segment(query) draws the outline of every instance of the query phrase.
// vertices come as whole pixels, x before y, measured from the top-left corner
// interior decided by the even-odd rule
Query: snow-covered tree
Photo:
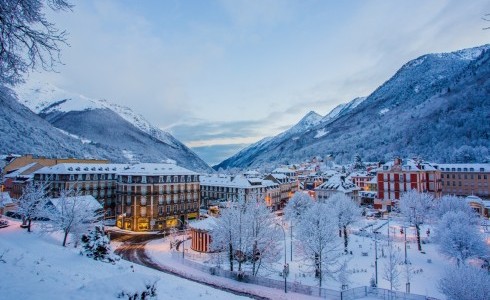
[[[23,223],[27,228],[29,233],[31,230],[31,226],[32,220],[38,217],[42,217],[44,207],[46,203],[47,199],[45,190],[46,190],[45,184],[41,183],[37,183],[29,182],[23,189],[22,194],[20,198],[16,200],[17,211],[22,217]]]
[[[468,215],[469,220],[471,220],[471,223],[478,224],[478,216],[475,212],[470,206],[463,198],[451,195],[446,195],[435,201],[434,200],[433,216],[436,221],[441,220],[444,215],[448,212],[453,212],[460,211]]]
[[[362,159],[360,155],[356,153],[353,166],[353,170],[365,170],[366,168],[366,167],[362,161]]]
[[[384,264],[383,279],[387,280],[390,284],[390,290],[398,290],[399,286],[399,281],[401,273],[400,266],[399,267],[401,260],[399,254],[395,250],[391,242],[388,248],[388,255],[387,259]]]
[[[257,203],[252,202],[247,203],[246,214],[249,218],[248,224],[251,226],[249,248],[247,251],[247,256],[252,260],[252,275],[256,276],[258,274],[260,267],[264,264],[270,265],[278,260],[279,258],[280,249],[278,241],[279,232],[274,222],[275,218],[274,214],[267,208],[264,202],[259,202]]]
[[[270,264],[277,261],[280,250],[278,242],[279,238],[278,228],[274,224],[275,216],[268,209],[263,202],[251,200],[247,202],[239,201],[222,210],[221,217],[217,219],[215,226],[213,228],[213,239],[211,244],[211,248],[216,251],[226,251],[230,266],[232,272],[234,268],[234,261],[238,262],[238,272],[242,272],[244,264],[250,263],[252,274],[257,276],[261,266]]]
[[[30,70],[34,69],[38,66],[45,70],[52,70],[54,65],[59,61],[60,47],[61,44],[66,44],[66,33],[55,28],[54,24],[50,23],[45,17],[46,5],[54,11],[67,10],[71,9],[71,5],[66,0],[0,0],[0,83],[13,85],[23,81],[23,75]]]
[[[82,253],[87,256],[99,261],[108,262],[112,263],[119,259],[114,254],[112,248],[111,248],[109,239],[104,231],[103,226],[96,226],[87,234],[83,234],[81,240],[83,249]]]
[[[458,267],[461,263],[464,265],[466,260],[473,257],[483,256],[489,253],[483,238],[480,234],[476,225],[472,224],[472,219],[463,211],[450,212],[445,214],[439,223],[436,230],[436,239],[439,245],[440,252],[456,260]]]
[[[234,242],[236,235],[236,225],[235,221],[236,219],[235,215],[236,211],[233,204],[233,206],[221,210],[221,215],[216,221],[215,225],[212,230],[213,234],[213,238],[210,247],[213,251],[226,251],[228,255],[229,267],[232,272],[234,269]]]
[[[361,215],[361,211],[357,204],[349,197],[344,194],[337,193],[329,197],[326,201],[327,205],[331,208],[331,211],[338,223],[339,237],[341,237],[343,231],[344,241],[344,252],[347,253],[348,251],[348,227],[354,223],[359,219]]]
[[[59,198],[50,199],[44,210],[44,216],[49,219],[48,224],[51,226],[45,226],[45,230],[52,231],[62,230],[64,234],[62,246],[66,246],[66,242],[69,234],[75,235],[77,241],[80,238],[82,233],[86,232],[89,228],[99,223],[103,216],[103,213],[100,204],[90,201],[82,196],[79,191],[70,189],[71,190],[61,190]]]
[[[300,217],[313,203],[313,199],[306,193],[300,192],[296,192],[293,196],[288,202],[284,210],[284,214],[286,218],[291,221],[297,221]]]
[[[421,193],[415,190],[411,190],[407,192],[402,194],[399,201],[399,207],[402,214],[404,215],[405,219],[415,226],[416,230],[418,249],[420,251],[422,250],[421,246],[420,227],[427,220],[430,215],[433,203],[433,198],[430,194],[426,193]]]
[[[325,277],[333,277],[335,273],[339,271],[341,262],[339,261],[342,254],[341,247],[341,243],[337,236],[336,227],[337,229],[337,222],[331,212],[330,208],[324,203],[315,203],[303,214],[298,226],[298,235],[297,240],[301,249],[303,258],[314,269],[315,277],[318,279],[320,288]]]
[[[485,300],[489,298],[490,292],[490,274],[483,269],[471,266],[462,266],[458,268],[454,267],[447,269],[444,276],[439,282],[438,287],[441,292],[446,296],[448,300]]]

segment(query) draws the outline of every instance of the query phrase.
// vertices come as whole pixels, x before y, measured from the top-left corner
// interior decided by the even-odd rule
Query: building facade
[[[49,167],[45,167],[35,171],[33,179],[36,182],[47,185],[47,196],[53,198],[59,197],[61,190],[78,190],[83,195],[92,195],[104,208],[105,219],[114,219],[115,215],[117,179],[118,172],[124,169],[128,165],[120,164],[100,164],[78,163],[63,163]]]
[[[198,218],[200,198],[199,193],[200,189],[199,174],[173,164],[138,164],[125,168],[117,174],[116,226],[123,229],[135,231],[143,231],[164,230],[175,227],[183,227],[188,220]]]
[[[390,212],[392,208],[400,198],[401,194],[410,190],[415,190],[419,192],[431,193],[435,198],[439,198],[442,194],[441,172],[431,164],[423,161],[409,159],[404,161],[397,157],[394,161],[383,165],[378,169],[377,176],[377,180],[378,192],[377,197],[374,201],[374,208],[379,209],[385,209]]]
[[[353,183],[344,176],[339,174],[333,176],[326,181],[315,189],[315,195],[317,200],[321,202],[325,201],[333,195],[338,193],[343,194],[349,197],[358,204],[359,202],[359,188]]]
[[[448,195],[467,196],[474,195],[484,199],[490,199],[490,164],[435,164],[434,166],[440,170],[441,175],[442,195]]]
[[[215,175],[210,176],[204,176],[200,177],[202,206],[206,207],[217,204],[220,202],[251,201],[264,200],[267,206],[274,210],[279,209],[281,201],[281,194],[279,184],[271,181],[258,178],[247,178],[240,175],[235,176]]]

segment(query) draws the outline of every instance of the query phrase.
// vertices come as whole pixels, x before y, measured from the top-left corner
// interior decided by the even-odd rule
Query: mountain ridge
[[[418,156],[438,162],[480,162],[489,159],[488,136],[484,130],[490,131],[490,110],[488,98],[490,94],[490,81],[489,44],[448,53],[426,54],[404,64],[396,73],[350,110],[340,113],[345,105],[341,104],[324,117],[326,120],[303,132],[294,140],[283,140],[274,144],[275,137],[269,140],[269,147],[262,146],[259,153],[250,148],[238,155],[234,155],[216,166],[221,167],[253,168],[259,165],[276,165],[303,161],[314,156],[333,155],[338,162],[350,162],[358,152],[365,160],[388,160],[398,155],[405,156]],[[467,102],[457,103],[454,99],[456,94]],[[469,103],[473,106],[473,115],[467,112],[472,109]],[[325,118],[331,114],[336,117],[332,119]],[[475,112],[475,107],[480,107],[479,112]],[[478,88],[470,90],[476,83]],[[463,122],[467,118],[472,122]]]

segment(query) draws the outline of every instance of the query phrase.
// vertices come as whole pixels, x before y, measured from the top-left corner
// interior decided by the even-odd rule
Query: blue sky
[[[324,115],[337,105],[359,96],[367,96],[409,60],[430,52],[446,52],[487,43],[490,39],[490,31],[481,30],[489,25],[481,19],[490,9],[490,1],[428,0],[393,1],[263,0],[129,1],[88,0],[77,1],[73,13],[49,13],[58,27],[68,30],[70,47],[63,48],[62,58],[64,65],[58,67],[58,73],[33,73],[29,80],[46,81],[70,91],[128,106],[191,147],[210,164],[218,163],[247,145],[286,129],[311,110]]]

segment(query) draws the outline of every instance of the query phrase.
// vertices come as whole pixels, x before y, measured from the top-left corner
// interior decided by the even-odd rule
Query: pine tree
[[[114,255],[110,245],[109,239],[105,233],[102,226],[97,226],[88,234],[84,234],[81,239],[83,246],[83,254],[96,260],[113,263],[118,260],[118,257]]]

